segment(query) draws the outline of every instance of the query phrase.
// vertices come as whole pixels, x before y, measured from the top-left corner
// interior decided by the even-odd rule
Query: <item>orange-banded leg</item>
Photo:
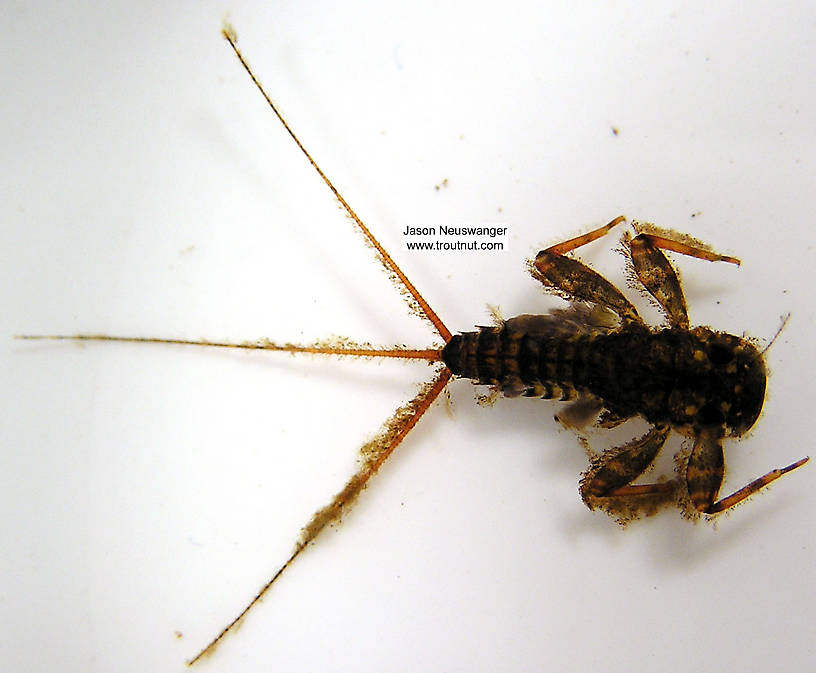
[[[702,243],[694,241],[694,245],[654,234],[640,232],[636,237],[627,241],[634,270],[639,280],[664,310],[671,324],[683,328],[689,328],[689,319],[684,294],[675,270],[660,248],[677,252],[709,261],[723,261],[739,265],[739,259],[717,254],[704,247]]]
[[[593,241],[607,234],[614,226],[626,220],[623,216],[619,216],[606,225],[580,236],[550,247],[539,252],[531,267],[531,273],[538,280],[566,299],[591,302],[605,306],[615,312],[623,320],[643,323],[635,308],[615,286],[592,269],[577,260],[564,256],[568,252]]]
[[[644,472],[652,462],[664,444],[670,432],[670,427],[653,426],[645,435],[621,446],[609,449],[594,460],[581,480],[580,487],[582,498],[590,509],[594,508],[594,501],[599,498],[610,497],[627,497],[664,494],[674,490],[674,484],[669,482],[635,485],[630,483]]]
[[[720,438],[703,435],[698,437],[687,465],[686,479],[689,496],[694,507],[698,512],[706,514],[716,514],[732,507],[782,476],[807,462],[809,458],[805,457],[788,466],[770,471],[727,497],[716,500],[722,482],[724,471],[724,458]]]

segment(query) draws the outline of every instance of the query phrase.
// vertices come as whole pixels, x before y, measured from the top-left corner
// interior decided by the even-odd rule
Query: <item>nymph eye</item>
[[[717,365],[722,365],[727,363],[733,359],[733,351],[725,346],[718,344],[714,344],[709,348],[708,357],[712,364]]]

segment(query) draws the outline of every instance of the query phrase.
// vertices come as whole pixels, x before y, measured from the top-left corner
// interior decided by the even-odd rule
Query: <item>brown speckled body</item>
[[[593,455],[578,488],[589,509],[601,507],[623,523],[672,499],[690,516],[714,515],[736,505],[771,482],[806,463],[808,457],[769,472],[727,496],[718,498],[725,471],[722,439],[741,436],[757,422],[764,403],[767,376],[762,353],[748,340],[704,327],[690,327],[686,299],[677,274],[663,249],[705,260],[740,264],[739,259],[713,252],[708,246],[687,236],[644,224],[635,224],[635,237],[626,232],[622,238],[630,282],[650,295],[667,318],[668,328],[648,327],[635,306],[608,280],[569,253],[602,237],[626,219],[621,216],[603,226],[540,251],[529,265],[530,273],[549,290],[569,302],[569,307],[541,315],[521,315],[488,327],[450,337],[440,355],[453,375],[470,378],[476,385],[486,385],[508,397],[525,396],[575,401],[554,416],[564,426],[579,430],[593,422],[595,427],[611,428],[637,416],[648,422],[648,430],[641,436]],[[688,455],[678,455],[677,479],[640,482],[673,430],[692,440]]]
[[[540,328],[548,321],[558,321],[558,316],[526,316],[519,326],[516,319],[506,321],[499,327],[484,327],[477,331],[454,336],[443,350],[443,360],[455,375],[470,378],[477,384],[496,386],[507,396],[523,395],[568,400],[580,395],[596,397],[614,417],[625,418],[640,415],[655,426],[670,426],[683,432],[741,435],[755,423],[762,409],[765,394],[766,374],[761,355],[752,344],[736,336],[700,327],[689,329],[675,327],[654,331],[633,321],[605,333],[586,333],[578,329],[566,334]]]

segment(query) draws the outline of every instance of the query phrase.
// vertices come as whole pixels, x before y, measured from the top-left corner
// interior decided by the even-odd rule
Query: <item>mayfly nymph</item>
[[[573,402],[558,416],[575,428],[593,422],[608,429],[638,415],[651,425],[642,437],[596,456],[581,481],[580,492],[589,508],[599,506],[615,514],[647,506],[644,498],[666,496],[680,489],[680,503],[690,513],[715,514],[730,508],[775,479],[803,464],[807,458],[770,472],[725,498],[716,500],[724,476],[723,438],[741,436],[757,422],[765,400],[766,372],[762,354],[751,341],[705,327],[690,327],[685,297],[676,273],[661,248],[709,260],[740,264],[736,258],[715,254],[698,241],[688,242],[650,225],[636,225],[637,236],[623,236],[632,277],[656,300],[668,319],[669,327],[653,329],[647,326],[632,303],[604,277],[566,253],[602,236],[625,219],[621,216],[603,227],[540,252],[530,266],[531,273],[549,289],[572,302],[571,307],[544,315],[521,315],[496,325],[451,337],[441,353],[443,361],[455,376],[465,376],[478,385],[488,385],[507,397],[527,396]],[[678,480],[635,485],[631,483],[649,468],[673,429],[691,439],[694,445]]]
[[[23,336],[19,338],[160,343],[348,356],[415,359],[432,363],[436,372],[411,400],[399,407],[360,451],[359,468],[324,508],[318,510],[304,527],[291,555],[231,622],[187,663],[192,664],[213,651],[316,537],[346,513],[376,472],[455,377],[469,378],[477,385],[490,386],[493,395],[537,397],[570,403],[556,415],[566,426],[611,428],[638,416],[649,425],[644,435],[594,456],[580,483],[580,494],[589,508],[601,507],[620,519],[631,518],[641,511],[653,509],[655,502],[673,499],[690,515],[714,515],[730,508],[788,472],[806,463],[808,457],[771,471],[724,498],[717,499],[724,474],[723,439],[740,437],[756,423],[765,401],[766,373],[763,354],[751,341],[705,327],[690,327],[684,292],[664,249],[708,260],[739,264],[738,259],[716,254],[698,240],[634,223],[635,234],[623,237],[631,280],[646,290],[666,315],[668,327],[650,328],[624,294],[599,274],[570,255],[572,251],[601,237],[626,220],[621,216],[590,232],[541,251],[529,265],[532,275],[548,289],[570,302],[568,308],[541,315],[521,315],[472,332],[453,334],[333,185],[295,135],[238,50],[234,30],[226,25],[222,34],[275,115],[362,234],[414,312],[432,325],[445,345],[423,349],[377,347],[345,341],[299,345],[262,340],[239,343],[91,334],[64,336]],[[644,484],[632,483],[647,471],[673,430],[689,439],[692,448],[678,461],[676,478]]]

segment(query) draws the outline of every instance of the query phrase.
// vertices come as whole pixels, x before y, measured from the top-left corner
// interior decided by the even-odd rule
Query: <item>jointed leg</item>
[[[689,328],[689,319],[684,294],[675,270],[667,258],[648,236],[641,234],[629,242],[632,264],[639,281],[659,303],[664,310],[672,325],[684,328]]]
[[[734,264],[738,266],[741,264],[740,260],[734,257],[720,254],[709,249],[707,245],[699,241],[688,236],[681,235],[674,232],[666,232],[677,236],[685,241],[663,236],[656,232],[656,227],[653,232],[639,232],[639,236],[647,239],[656,247],[691,256],[708,261],[720,261]],[[637,230],[639,225],[634,225]]]
[[[530,271],[534,277],[566,299],[592,302],[608,307],[624,320],[642,322],[635,308],[614,285],[590,268],[577,260],[564,256],[568,252],[597,239],[603,236],[614,226],[626,220],[620,216],[605,226],[541,251],[537,255]]]
[[[580,490],[584,502],[592,509],[598,498],[613,497],[623,497],[664,494],[673,490],[675,485],[670,482],[636,485],[629,484],[648,468],[664,444],[670,432],[670,428],[654,426],[647,434],[622,446],[611,449],[605,452],[595,460],[581,481]]]
[[[607,224],[580,236],[576,237],[555,245],[549,247],[544,252],[561,255],[583,246],[604,236],[616,225],[626,221],[625,216],[622,215],[617,217]]]
[[[652,233],[646,232],[639,233],[635,238],[628,242],[634,269],[639,280],[664,309],[672,325],[688,328],[689,322],[684,294],[674,268],[660,249],[668,250],[710,261],[723,261],[739,265],[740,261],[736,258],[717,254],[706,247],[703,243],[673,232],[664,232],[676,235],[677,239],[666,237],[653,229]]]
[[[771,471],[728,496],[715,502],[723,478],[724,466],[722,447],[719,438],[702,436],[698,439],[689,459],[686,477],[688,490],[691,501],[697,511],[706,514],[716,514],[734,506],[785,474],[799,467],[808,461],[808,457],[803,458],[788,466]]]

